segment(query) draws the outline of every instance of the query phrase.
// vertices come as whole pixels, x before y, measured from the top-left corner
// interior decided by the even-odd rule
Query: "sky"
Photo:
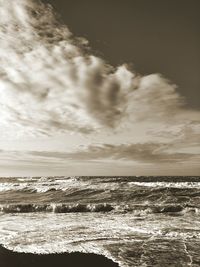
[[[200,61],[200,42],[198,9],[200,5],[198,0],[178,0],[169,1],[119,0],[100,1],[94,0],[50,0],[41,2],[36,0],[16,0],[12,2],[5,0],[0,0],[0,151],[0,176],[78,175],[200,175],[199,152],[200,113],[199,109]]]

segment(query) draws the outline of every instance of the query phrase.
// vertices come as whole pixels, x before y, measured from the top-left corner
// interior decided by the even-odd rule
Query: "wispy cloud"
[[[200,112],[188,108],[183,98],[177,93],[176,86],[160,74],[152,74],[145,76],[138,74],[127,63],[117,67],[112,66],[103,59],[94,55],[89,47],[87,39],[74,37],[67,26],[60,23],[51,6],[44,4],[37,0],[20,0],[10,1],[0,0],[0,128],[1,140],[12,140],[8,148],[5,143],[0,153],[0,162],[3,166],[10,165],[37,166],[53,166],[59,168],[69,163],[76,165],[77,161],[82,166],[86,163],[91,166],[97,164],[94,168],[99,170],[98,162],[114,162],[115,166],[127,162],[132,166],[136,163],[150,165],[157,164],[164,165],[177,164],[194,165],[198,168],[199,155]],[[22,140],[44,135],[51,137],[46,138],[46,143],[37,147],[29,141],[20,148],[14,145],[16,136]],[[52,145],[51,140],[61,137],[66,146],[58,144]],[[77,133],[74,138],[67,138],[69,133]],[[110,166],[109,172],[114,171]],[[67,146],[70,142],[74,143]]]
[[[183,100],[176,91],[176,87],[161,76],[157,74],[142,77],[134,72],[125,64],[115,68],[110,65],[103,59],[92,55],[88,47],[88,43],[85,39],[74,37],[67,27],[59,22],[51,7],[47,6],[36,0],[17,0],[13,2],[0,0],[0,92],[0,113],[2,134],[13,133],[17,130],[20,135],[35,135],[40,134],[51,135],[58,132],[73,132],[90,133],[96,129],[117,128],[139,120],[167,120],[183,111]]]
[[[134,144],[128,143],[130,144],[120,144],[116,145],[106,144],[101,144],[91,145],[79,148],[77,150],[69,152],[45,151],[0,151],[1,159],[6,161],[11,160],[36,163],[38,162],[43,163],[56,163],[65,164],[71,161],[75,161],[88,162],[107,160],[120,161],[125,161],[143,163],[161,164],[178,163],[191,163],[198,164],[200,157],[197,153],[177,151],[171,151],[174,145],[163,143],[140,143]]]
[[[142,144],[126,144],[114,145],[106,144],[98,146],[92,146],[88,147],[85,151],[80,151],[76,154],[73,154],[74,158],[91,159],[89,160],[102,159],[108,158],[115,160],[135,161],[141,163],[182,163],[187,162],[193,160],[196,162],[200,159],[198,155],[190,153],[176,152],[171,153],[167,150],[170,148],[169,145],[161,143],[160,144],[156,143],[146,143]]]

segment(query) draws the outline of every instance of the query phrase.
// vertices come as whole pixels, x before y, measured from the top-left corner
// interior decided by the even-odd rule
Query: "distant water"
[[[0,244],[9,249],[20,252],[44,254],[67,252],[80,252],[102,254],[116,262],[122,267],[146,267],[191,266],[196,267],[200,265],[200,177],[20,177],[16,178],[0,178]]]

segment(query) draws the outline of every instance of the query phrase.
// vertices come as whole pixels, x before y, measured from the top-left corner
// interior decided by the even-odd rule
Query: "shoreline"
[[[51,254],[43,254],[21,253],[15,252],[7,249],[0,245],[0,259],[1,267],[36,267],[34,266],[41,267],[97,267],[119,267],[118,264],[109,259],[104,256],[91,253],[85,253],[75,252],[71,253]]]

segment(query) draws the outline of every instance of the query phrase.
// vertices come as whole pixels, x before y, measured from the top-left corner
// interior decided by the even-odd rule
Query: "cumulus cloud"
[[[50,135],[56,132],[63,132],[67,131],[89,133],[96,129],[113,128],[119,127],[128,121],[147,120],[169,120],[170,116],[177,114],[182,107],[183,101],[176,91],[176,87],[161,76],[157,74],[142,77],[134,72],[125,64],[115,68],[110,65],[104,60],[91,54],[87,48],[87,40],[74,37],[67,27],[59,22],[50,5],[46,5],[36,0],[18,0],[12,1],[0,0],[0,106],[0,127],[6,131],[17,129],[19,133],[40,134],[46,134]]]

